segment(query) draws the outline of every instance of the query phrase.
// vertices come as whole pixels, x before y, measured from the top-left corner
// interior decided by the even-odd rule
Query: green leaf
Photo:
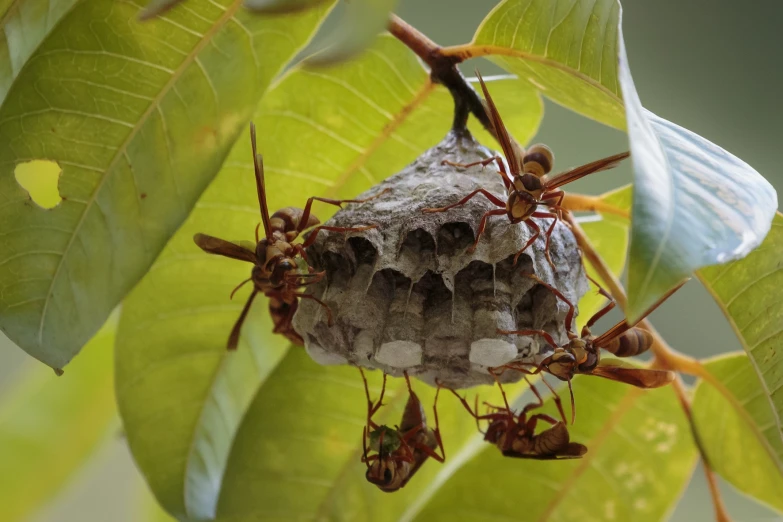
[[[667,291],[702,267],[743,258],[760,244],[769,231],[777,206],[777,195],[771,184],[747,164],[711,142],[644,109],[635,90],[620,34],[620,81],[626,102],[629,136],[635,173],[632,221],[632,234],[628,282],[629,301],[626,311],[629,320],[636,320]]]
[[[344,61],[357,55],[369,47],[373,42],[378,34],[384,30],[391,14],[397,4],[397,0],[354,0],[344,3],[342,15],[337,24],[320,50],[305,60],[306,65],[319,66],[329,65]]]
[[[64,366],[100,326],[119,301],[145,273],[214,175],[271,79],[304,44],[324,15],[323,9],[286,17],[259,17],[240,9],[241,1],[196,4],[149,23],[136,23],[137,7],[130,3],[110,0],[88,0],[80,3],[51,31],[20,73],[0,110],[0,286],[0,326],[14,342],[35,357],[56,368]],[[58,188],[64,201],[49,212],[35,206],[13,177],[17,163],[44,158],[58,163],[62,170]]]
[[[773,412],[769,434],[773,448],[779,448],[783,441],[783,353],[780,347],[783,336],[783,303],[780,299],[779,289],[783,283],[783,215],[778,212],[773,221],[771,231],[761,246],[745,258],[726,265],[702,269],[696,274],[724,312],[743,346],[761,383],[761,389]],[[779,450],[775,452],[783,459]]]
[[[160,15],[168,11],[184,0],[151,0],[139,14],[138,17],[141,20],[148,20]]]
[[[580,220],[580,225],[613,274],[621,274],[626,263],[628,248],[630,223],[625,219],[609,214],[586,220]],[[578,331],[607,300],[592,287],[590,291],[583,296],[579,303],[577,322]],[[621,209],[629,209],[631,205],[632,188],[630,185],[609,192],[601,196],[603,201]],[[585,268],[589,276],[600,282],[600,277],[590,263],[586,263]]]
[[[117,317],[112,317],[88,344],[83,353],[62,377],[58,377],[49,369],[31,362],[16,376],[16,382],[4,391],[0,409],[0,461],[2,465],[0,476],[0,519],[8,522],[28,520],[66,484],[68,480],[96,450],[115,424],[115,405],[113,393],[113,346]]]
[[[472,460],[456,472],[413,519],[430,521],[463,519],[478,520],[556,520],[605,521],[610,520],[659,521],[664,519],[679,498],[691,475],[697,454],[691,439],[689,426],[671,386],[647,391],[595,377],[579,377],[572,382],[577,403],[577,421],[569,429],[571,440],[587,445],[589,451],[580,459],[557,462],[524,461],[503,457],[496,448],[487,446]],[[546,413],[554,414],[551,403]]]
[[[461,47],[474,55],[485,55],[505,69],[514,73],[554,101],[590,118],[620,129],[625,127],[624,110],[618,80],[618,30],[620,7],[616,0],[504,0],[498,4],[480,25],[471,44]]]
[[[245,0],[244,4],[246,8],[257,12],[266,13],[275,13],[292,12],[313,7],[325,1],[326,0]]]
[[[763,390],[763,386],[746,354],[724,354],[703,364],[720,384],[720,390],[704,380],[700,380],[694,393],[692,408],[694,423],[707,456],[714,470],[741,491],[783,512],[783,442],[775,415]]]
[[[486,55],[508,70],[515,73],[553,100],[577,112],[611,126],[628,129],[635,176],[633,218],[629,274],[629,302],[626,312],[629,320],[636,320],[667,291],[702,267],[742,258],[759,245],[767,233],[777,205],[777,197],[771,185],[747,164],[711,142],[644,109],[634,88],[620,28],[621,10],[618,0],[558,0],[547,2],[532,0],[504,0],[487,16],[470,44],[445,49],[447,54],[461,58]]]
[[[52,29],[70,10],[79,0],[1,0],[0,5],[0,105],[3,102],[14,80],[33,52]]]
[[[293,520],[297,519],[390,522],[405,518],[409,506],[413,504],[431,487],[438,488],[438,477],[460,461],[454,456],[460,453],[465,459],[483,447],[473,442],[476,437],[475,422],[449,392],[442,390],[438,408],[440,429],[443,435],[447,460],[445,465],[432,461],[427,461],[406,486],[392,495],[380,491],[365,480],[366,465],[360,462],[362,433],[367,411],[366,401],[359,372],[353,367],[321,367],[312,362],[302,349],[292,349],[274,373],[261,388],[237,434],[227,469],[219,509],[219,520]],[[399,424],[407,396],[404,380],[390,378],[384,406],[374,418],[378,423]],[[423,404],[429,423],[432,423],[432,406],[435,390],[414,379],[412,385]],[[376,398],[380,391],[380,372],[370,372],[371,394]],[[482,395],[496,403],[501,400],[497,389],[482,387]],[[519,390],[521,385],[509,386],[509,391]],[[304,487],[308,495],[301,495]]]
[[[273,335],[266,301],[257,298],[237,352],[226,353],[226,339],[248,293],[239,293],[233,303],[227,298],[232,288],[248,276],[248,265],[202,253],[192,242],[193,233],[204,232],[231,239],[250,239],[259,219],[249,138],[244,133],[227,159],[224,169],[202,196],[186,222],[163,251],[152,269],[125,301],[117,346],[117,396],[132,452],[159,501],[175,516],[211,518],[225,489],[222,477],[247,408],[261,384],[277,375],[279,361],[285,354],[284,338]],[[328,69],[294,69],[264,99],[254,119],[258,129],[259,149],[264,154],[270,209],[302,204],[310,194],[355,195],[401,168],[448,132],[452,117],[452,102],[445,88],[432,86],[416,57],[393,38],[383,37],[358,60]],[[507,123],[519,139],[528,139],[536,130],[542,111],[540,98],[531,90],[519,90],[519,81],[505,78],[490,81],[490,88],[500,93],[510,114],[516,115]],[[294,408],[296,401],[291,400],[271,407]],[[315,212],[322,218],[329,207],[316,207]],[[483,130],[476,132],[490,144],[489,135]],[[315,393],[308,383],[301,396]],[[351,433],[350,444],[358,442],[359,433]]]

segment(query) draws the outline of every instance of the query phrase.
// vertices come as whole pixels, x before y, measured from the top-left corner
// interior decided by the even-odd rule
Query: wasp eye
[[[384,481],[387,485],[388,484],[392,481],[392,473],[390,469],[388,467],[384,472]]]
[[[552,362],[562,364],[572,363],[576,363],[576,358],[570,352],[562,351],[553,355]]]

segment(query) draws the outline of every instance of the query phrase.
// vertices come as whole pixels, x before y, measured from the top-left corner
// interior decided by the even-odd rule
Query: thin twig
[[[460,72],[457,66],[463,60],[458,57],[450,57],[443,54],[441,47],[396,15],[392,14],[389,21],[388,28],[391,34],[408,47],[430,67],[430,76],[433,82],[444,85],[451,93],[455,103],[455,114],[452,128],[456,131],[465,131],[468,117],[471,112],[492,135],[496,136],[494,129],[484,107],[480,97]]]
[[[724,386],[697,361],[671,348],[646,319],[639,323],[653,335],[654,341],[651,350],[655,357],[652,365],[666,369],[696,375],[720,389],[725,390]],[[681,378],[678,373],[672,385],[689,423],[695,444],[702,460],[705,473],[710,489],[717,522],[731,522],[716,481],[716,477],[693,421],[691,403]],[[594,268],[614,299],[623,310],[627,307],[627,297],[621,284],[608,267],[599,253],[595,250],[582,229],[570,213],[566,213],[565,218],[569,224],[585,257]]]
[[[693,438],[698,450],[703,463],[703,467],[705,475],[710,491],[713,502],[715,517],[717,522],[732,522],[723,500],[722,495],[718,487],[717,478],[713,468],[709,461],[700,436],[693,421],[691,404],[684,385],[678,374],[672,384],[690,425]]]

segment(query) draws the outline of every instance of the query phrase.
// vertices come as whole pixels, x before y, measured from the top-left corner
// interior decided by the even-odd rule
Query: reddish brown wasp
[[[361,461],[367,465],[366,479],[383,491],[392,492],[404,487],[425,461],[430,457],[440,462],[445,462],[445,454],[438,426],[437,403],[440,387],[436,391],[433,407],[435,427],[430,430],[426,424],[426,417],[421,402],[411,387],[410,380],[406,372],[405,377],[409,394],[400,425],[394,428],[377,424],[371,419],[382,405],[387,377],[384,373],[381,394],[376,404],[371,400],[366,378],[360,367],[367,400],[367,424],[363,431],[363,455]],[[375,453],[368,455],[368,449]],[[440,455],[435,451],[440,448]]]
[[[502,159],[498,156],[470,164],[459,164],[444,162],[458,167],[465,168],[477,165],[485,166],[493,162],[497,163],[508,196],[506,202],[483,188],[475,190],[456,203],[444,207],[424,209],[425,213],[443,212],[455,207],[463,205],[478,194],[482,194],[492,203],[500,208],[486,212],[481,219],[474,243],[467,251],[472,252],[476,247],[490,217],[505,214],[513,224],[524,222],[533,233],[524,246],[516,254],[514,260],[515,265],[519,257],[541,234],[541,229],[531,218],[552,218],[552,223],[545,232],[546,241],[545,252],[550,265],[553,265],[549,252],[549,242],[560,212],[564,209],[560,206],[564,197],[564,192],[558,188],[590,174],[615,167],[622,160],[629,156],[628,152],[613,155],[550,177],[545,176],[552,170],[553,154],[547,146],[540,144],[534,145],[525,152],[511,138],[480,74],[476,70],[485,98],[487,111],[504,154],[511,176],[507,172]],[[547,206],[556,212],[543,212],[539,210],[539,205]]]
[[[465,408],[475,419],[480,432],[479,421],[488,421],[487,430],[482,432],[485,440],[498,447],[504,456],[529,459],[549,460],[579,458],[586,453],[587,449],[583,444],[571,442],[564,418],[564,414],[557,394],[552,390],[553,396],[563,420],[559,421],[544,413],[539,413],[528,416],[529,412],[544,405],[543,399],[535,387],[525,378],[538,400],[525,406],[519,413],[515,413],[509,406],[506,395],[495,373],[492,372],[501,391],[504,403],[503,407],[493,406],[485,403],[490,411],[482,416],[478,412],[478,396],[472,409],[466,399],[451,389],[452,393],[457,397]],[[538,421],[547,422],[553,426],[539,433],[535,432]]]
[[[655,340],[648,331],[635,326],[684,284],[684,282],[668,292],[644,313],[636,323],[630,324],[623,320],[598,337],[591,334],[590,328],[602,317],[614,308],[615,304],[610,295],[591,279],[603,296],[609,299],[609,303],[592,316],[584,326],[580,337],[570,330],[575,310],[574,305],[558,290],[532,275],[527,275],[551,291],[569,307],[565,321],[570,342],[563,346],[559,346],[547,331],[534,329],[512,331],[498,330],[499,334],[536,335],[543,337],[555,351],[537,366],[529,363],[511,363],[505,368],[512,368],[530,374],[537,374],[544,370],[558,378],[569,383],[576,373],[594,375],[644,388],[655,388],[671,383],[675,376],[672,371],[638,368],[620,360],[600,360],[600,348],[620,357],[628,357],[638,355],[648,350]],[[527,370],[524,366],[534,366],[535,370]],[[573,395],[571,391],[572,413],[574,402]]]
[[[300,298],[314,300],[326,310],[329,326],[332,322],[331,311],[327,305],[315,297],[302,292],[303,287],[317,283],[325,276],[325,272],[317,272],[308,264],[305,249],[314,242],[319,231],[324,230],[343,233],[365,231],[378,225],[348,228],[320,226],[318,218],[310,212],[314,200],[342,207],[343,203],[362,203],[379,196],[362,200],[336,200],[317,197],[309,197],[303,210],[298,208],[288,207],[279,210],[270,216],[267,204],[262,156],[257,153],[255,126],[251,123],[250,127],[251,141],[254,160],[256,186],[262,221],[256,228],[255,234],[256,244],[254,249],[204,234],[195,234],[194,239],[196,245],[206,252],[252,263],[251,277],[239,284],[232,293],[231,297],[245,283],[252,281],[254,288],[229,336],[228,349],[236,349],[242,325],[257,294],[261,293],[270,298],[269,308],[275,326],[274,331],[283,335],[296,344],[303,344],[302,339],[292,327],[291,322]],[[293,242],[302,232],[314,226],[305,242],[298,244]],[[259,227],[263,225],[264,237],[259,239]]]

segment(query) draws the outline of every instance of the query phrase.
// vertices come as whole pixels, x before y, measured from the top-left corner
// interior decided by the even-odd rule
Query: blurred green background
[[[778,55],[783,48],[783,2],[779,0],[755,0],[749,3],[732,0],[624,0],[624,34],[634,79],[643,104],[652,111],[707,138],[748,162],[783,192],[783,111],[779,97],[783,89],[783,59]],[[62,493],[30,520],[37,522],[117,522],[149,520],[151,501],[124,445],[119,424],[115,423],[99,450]],[[654,315],[652,320],[674,347],[691,355],[701,357],[742,349],[720,311],[697,282],[691,282]],[[545,118],[536,141],[548,143],[556,153],[556,171],[627,149],[626,135],[584,119],[547,101]],[[498,0],[401,0],[397,13],[441,45],[469,42],[478,24]],[[6,393],[16,378],[27,379],[32,374],[45,374],[44,379],[56,379],[50,370],[31,360],[6,339],[0,337],[0,414]],[[670,520],[692,522],[714,520],[704,477],[698,469],[692,483]],[[770,521],[783,519],[723,485],[730,512],[737,521]],[[580,181],[569,188],[574,191],[600,193],[630,181],[631,176],[628,164],[621,168]],[[476,66],[489,75],[501,70],[484,60],[465,63],[462,70],[470,75]],[[0,415],[0,431],[8,428],[15,419]],[[74,370],[62,378],[79,378]]]

